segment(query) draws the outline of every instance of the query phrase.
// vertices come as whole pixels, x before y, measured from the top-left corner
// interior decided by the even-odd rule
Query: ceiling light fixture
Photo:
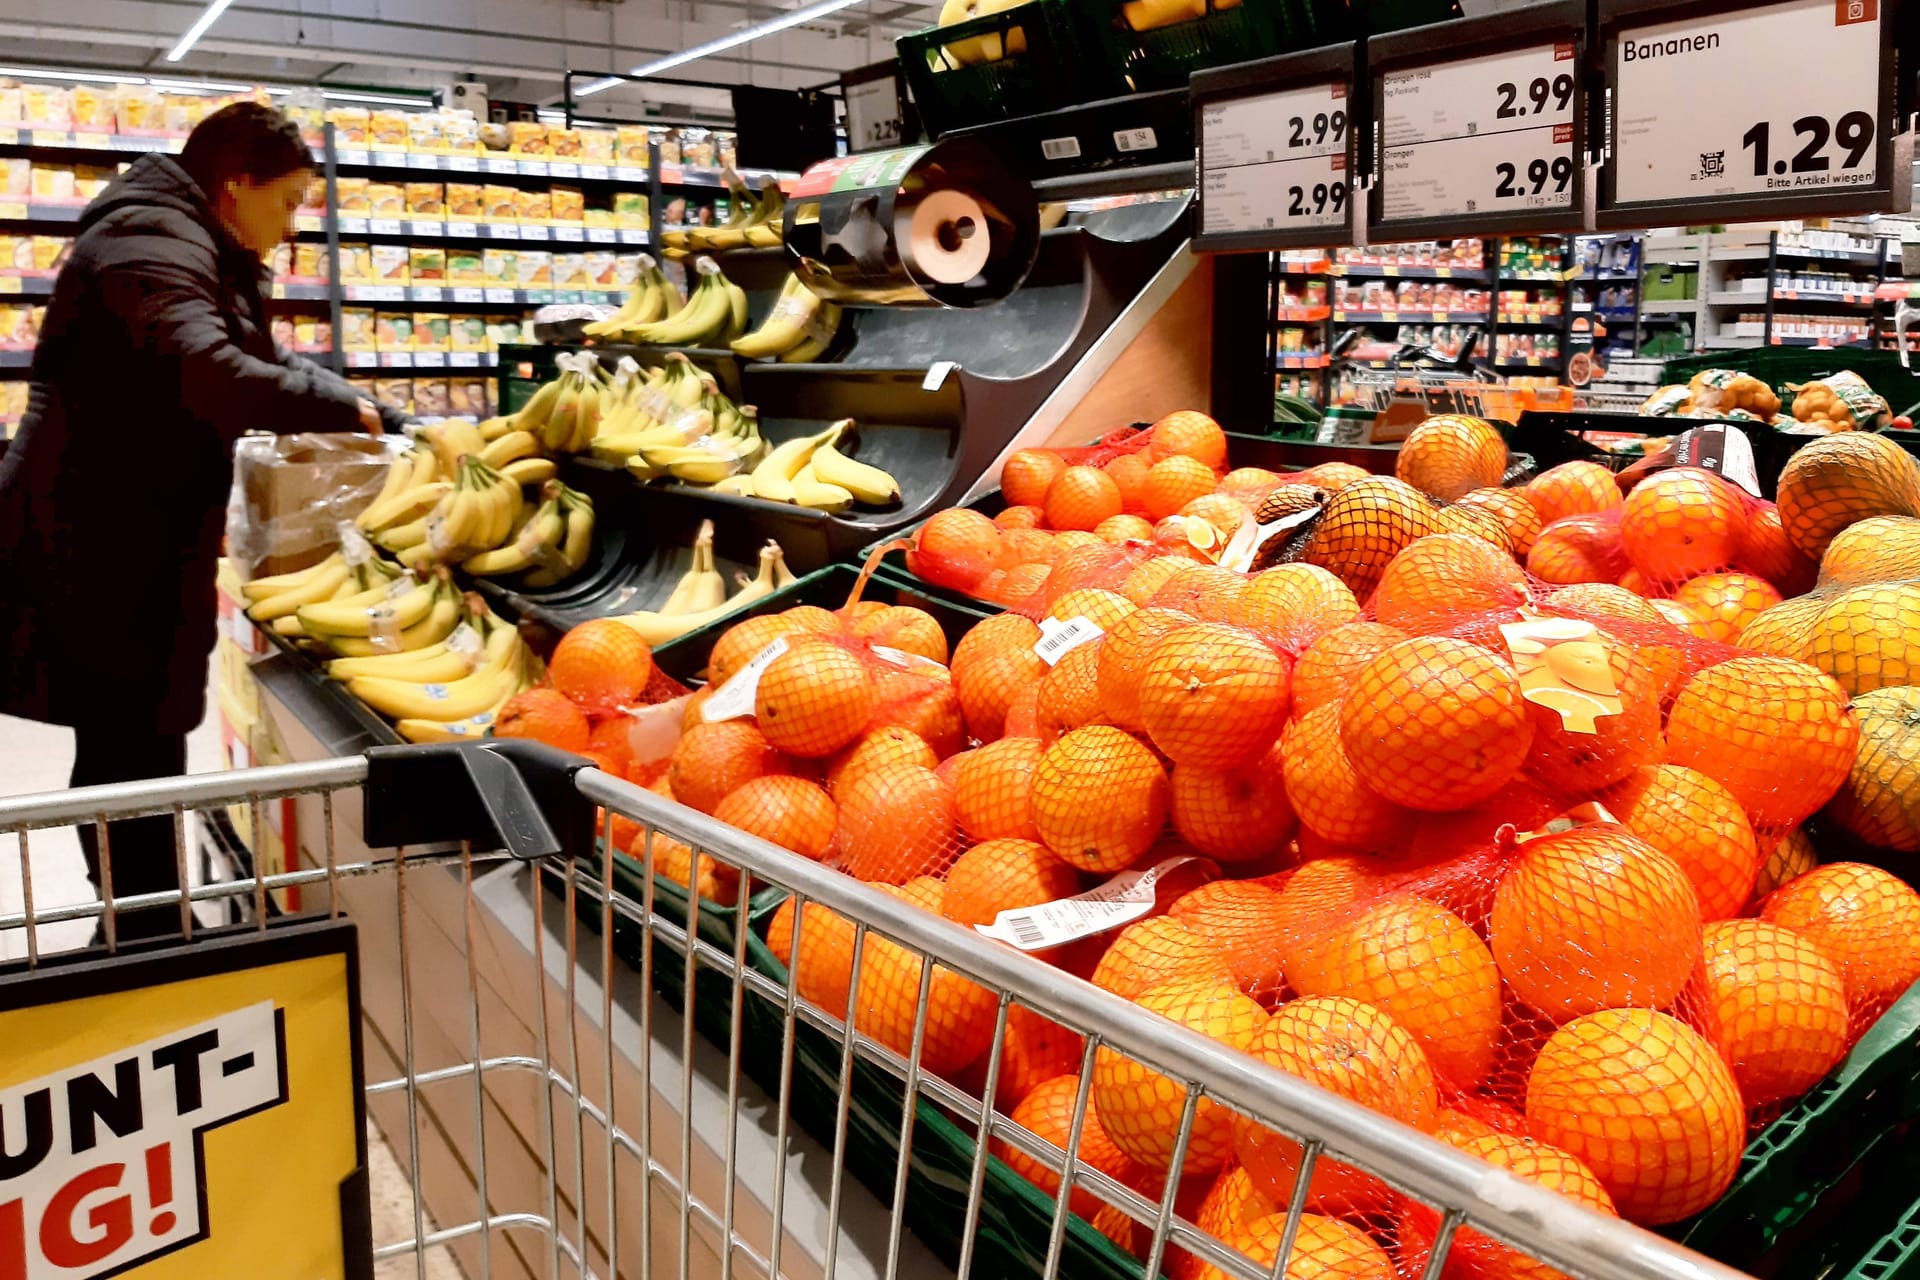
[[[207,7],[175,45],[166,53],[166,62],[177,62],[192,48],[218,18],[231,4],[233,0],[211,0]]]
[[[39,78],[69,81],[140,85],[148,84],[146,77],[108,73],[81,73],[32,68],[0,67],[0,76],[30,79]]]
[[[779,16],[631,69],[630,76],[645,78],[696,61],[852,6],[861,0],[818,0]],[[574,92],[576,97],[585,97],[624,82],[612,77],[594,82]]]
[[[145,82],[150,86],[164,93],[240,93],[252,91],[256,86],[250,84],[177,80],[157,78],[150,78]]]

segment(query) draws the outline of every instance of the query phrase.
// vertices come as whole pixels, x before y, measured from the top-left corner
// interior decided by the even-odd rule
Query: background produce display
[[[570,632],[544,686],[511,701],[494,729],[593,753],[603,768],[956,921],[977,926],[1143,1006],[1605,1212],[1652,1226],[1687,1220],[1727,1191],[1749,1136],[1825,1075],[1920,973],[1920,895],[1879,865],[1920,849],[1914,806],[1914,560],[1920,563],[1920,470],[1904,450],[1865,430],[1823,435],[1796,453],[1769,504],[1705,470],[1675,466],[1622,477],[1591,461],[1531,473],[1490,424],[1456,415],[1418,426],[1388,478],[1337,463],[1293,474],[1227,468],[1227,438],[1204,414],[1182,413],[1084,450],[1016,452],[1001,474],[1005,510],[940,512],[913,538],[907,565],[928,584],[1007,606],[953,643],[932,613],[870,600],[766,612],[724,631],[707,657],[705,688],[671,697],[639,628],[611,619]],[[1094,1054],[1080,1160],[1150,1197],[1178,1176],[1183,1215],[1258,1258],[1273,1258],[1300,1148],[1203,1100],[1180,1168],[1172,1156],[1185,1090],[1110,1050]],[[788,902],[768,920],[764,939],[807,999],[906,1054],[923,962],[871,937],[853,981],[853,923]],[[1309,1184],[1302,1273],[1417,1274],[1439,1223],[1371,1177],[1324,1158]],[[1031,1131],[1064,1148],[1084,1052],[1078,1038],[1030,1014],[1010,1022],[995,1103]],[[996,1017],[993,995],[936,969],[921,1049],[923,1068],[979,1090]],[[1125,876],[1153,878],[1151,898],[1064,937],[1019,912]],[[632,855],[721,905],[742,896],[730,868],[657,835]],[[1137,1242],[1126,1216],[1079,1191],[1074,1206],[1124,1249]],[[1459,1255],[1495,1273],[1526,1265],[1497,1243],[1466,1234]],[[1058,1176],[1011,1149],[1001,1156],[1047,1192]],[[1196,1258],[1174,1256],[1169,1275],[1212,1275]]]

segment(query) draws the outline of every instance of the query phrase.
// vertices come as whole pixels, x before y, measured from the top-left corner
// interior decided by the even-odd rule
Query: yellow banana
[[[777,545],[769,543],[761,552],[758,575],[731,597],[716,607],[699,612],[668,615],[657,611],[645,611],[616,617],[616,621],[632,629],[651,645],[656,647],[725,617],[771,593],[774,589],[776,568],[782,557]]]
[[[450,682],[422,684],[379,677],[361,677],[348,682],[348,689],[370,707],[391,719],[460,720],[489,711],[524,685],[526,676],[521,660],[519,635],[511,628],[500,628],[488,637],[485,662],[471,674]]]
[[[847,457],[837,450],[837,441],[823,444],[809,458],[814,475],[822,482],[848,491],[855,500],[870,505],[884,505],[897,501],[900,496],[899,484],[891,474],[869,464]]]
[[[395,730],[406,741],[417,744],[447,742],[477,741],[488,736],[500,710],[508,699],[502,699],[500,703],[480,714],[457,721],[440,721],[406,718],[395,721]]]
[[[465,613],[465,599],[447,583],[441,581],[432,611],[418,623],[401,631],[396,645],[365,637],[330,636],[325,639],[329,649],[343,657],[371,657],[416,651],[446,641],[459,625]]]
[[[509,545],[472,556],[463,562],[462,569],[482,577],[522,572],[540,563],[546,555],[557,556],[566,527],[558,497],[550,497]]]
[[[540,448],[538,439],[533,433],[523,430],[514,430],[486,445],[479,455],[488,466],[498,469],[522,459],[537,456]]]
[[[342,555],[336,551],[325,559],[308,568],[263,578],[254,579],[242,584],[242,592],[251,601],[258,601],[301,586],[329,568],[345,564]]]
[[[544,483],[557,475],[557,465],[552,459],[538,458],[527,458],[508,464],[501,468],[501,473],[508,481],[523,486],[530,486]]]
[[[538,438],[557,405],[561,389],[561,379],[557,378],[538,388],[529,400],[516,415],[508,419],[516,430],[526,430]]]
[[[330,678],[343,682],[363,677],[380,677],[422,683],[442,683],[464,678],[474,670],[473,664],[465,655],[447,650],[443,644],[434,647],[435,651],[407,652],[364,658],[338,658],[327,663]]]
[[[798,505],[832,513],[839,513],[851,507],[854,495],[845,488],[819,480],[810,461],[797,472],[792,481],[794,500]]]
[[[517,429],[514,417],[510,416],[498,416],[480,422],[477,429],[483,438],[489,443]]]
[[[752,472],[752,482],[756,496],[773,501],[796,502],[793,479],[821,443],[830,443],[848,423],[843,421],[816,435],[796,438],[773,447]]]
[[[432,611],[437,591],[436,584],[425,582],[388,600],[382,590],[380,600],[367,601],[364,596],[345,601],[321,603],[302,607],[297,615],[308,632],[363,637],[372,635],[377,628],[393,631],[403,631],[425,618]]]
[[[595,519],[591,502],[582,494],[562,486],[560,492],[562,506],[566,513],[567,533],[561,548],[560,565],[544,566],[527,574],[522,583],[526,588],[537,589],[552,586],[569,578],[585,567],[591,550]]]
[[[413,487],[366,509],[356,521],[359,528],[368,533],[377,535],[380,531],[417,519],[432,511],[453,487],[452,482],[442,480]]]
[[[343,561],[331,564],[299,585],[257,601],[248,610],[250,616],[257,622],[268,622],[295,615],[305,606],[329,600],[336,591],[350,581],[350,571]]]

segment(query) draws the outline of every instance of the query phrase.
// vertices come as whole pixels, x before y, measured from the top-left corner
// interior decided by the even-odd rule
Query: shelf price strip
[[[1243,233],[1307,233],[1304,240],[1293,234],[1285,241],[1269,239],[1268,244],[1324,245],[1342,241],[1351,221],[1347,160],[1349,143],[1347,85],[1335,82],[1210,103],[1200,111],[1200,156],[1203,236],[1222,236]]]

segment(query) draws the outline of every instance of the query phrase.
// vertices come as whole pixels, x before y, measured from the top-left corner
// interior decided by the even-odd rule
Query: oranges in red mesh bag
[[[1749,655],[1703,668],[1681,687],[1668,716],[1668,761],[1696,769],[1721,782],[1738,800],[1756,829],[1783,828],[1799,822],[1820,808],[1847,780],[1858,739],[1858,722],[1843,690],[1829,677],[1801,663],[1781,658]]]
[[[1327,504],[1302,556],[1304,562],[1324,568],[1341,578],[1359,600],[1369,597],[1388,563],[1403,547],[1435,530],[1433,501],[1403,481],[1384,477],[1371,477],[1343,487]]]
[[[1419,538],[1393,557],[1384,571],[1371,601],[1375,621],[1409,632],[1449,632],[1470,620],[1474,639],[1494,639],[1492,623],[1517,618],[1516,609],[1530,598],[1524,573],[1512,556],[1481,539],[1463,533],[1442,533]]]
[[[1462,415],[1442,415],[1427,419],[1412,430],[1396,456],[1395,476],[1421,491],[1445,502],[1453,502],[1471,491],[1499,485],[1507,465],[1508,452],[1504,439],[1490,422]]]
[[[1569,516],[1602,513],[1622,506],[1622,495],[1613,473],[1600,463],[1588,461],[1573,461],[1555,466],[1535,477],[1522,488],[1521,492],[1534,507],[1544,527]]]
[[[1395,645],[1361,666],[1341,706],[1340,731],[1345,753],[1361,783],[1386,800],[1408,808],[1437,811],[1465,808],[1491,795],[1511,780],[1525,759],[1533,738],[1532,725],[1513,668],[1483,647],[1461,640],[1423,635]]]
[[[1149,652],[1137,687],[1140,720],[1153,745],[1177,764],[1215,770],[1235,767],[1267,751],[1285,721],[1290,700],[1289,661],[1243,629],[1215,623],[1194,623],[1167,632]]]
[[[1632,565],[1652,583],[1675,585],[1734,564],[1744,549],[1750,499],[1728,481],[1698,468],[1680,467],[1658,472],[1641,481],[1626,497],[1620,513],[1621,546]]]
[[[1063,1157],[1072,1137],[1072,1121],[1081,1081],[1077,1071],[1043,1081],[1031,1089],[1012,1110],[1009,1119],[1058,1148],[1056,1159]],[[1100,1125],[1096,1104],[1089,1097],[1076,1152],[1077,1162],[1125,1183],[1136,1173],[1132,1161],[1112,1142]],[[994,1154],[1051,1198],[1058,1193],[1061,1177],[1053,1168],[998,1138],[990,1145]],[[1070,1194],[1070,1211],[1084,1218],[1092,1218],[1104,1203],[1087,1190],[1076,1188]]]

